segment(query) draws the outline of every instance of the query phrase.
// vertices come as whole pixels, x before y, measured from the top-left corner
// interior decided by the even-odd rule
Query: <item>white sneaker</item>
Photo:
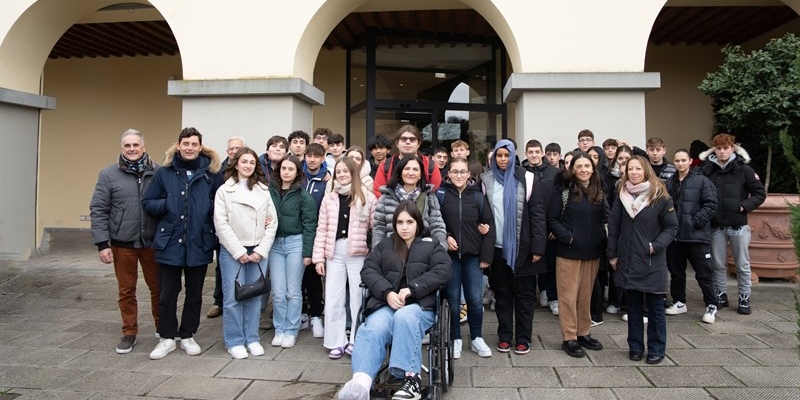
[[[176,349],[176,345],[175,340],[171,339],[160,339],[159,342],[155,348],[150,354],[150,359],[155,360],[163,358],[168,354]]]
[[[283,348],[293,348],[296,342],[296,336],[286,334],[288,335],[283,335],[283,339],[280,346]]]
[[[701,320],[705,323],[712,324],[715,322],[715,315],[717,311],[717,307],[714,305],[711,305],[707,306],[706,311]]]
[[[689,310],[688,309],[685,303],[678,301],[677,300],[674,304],[666,309],[665,312],[668,315],[676,315],[685,313]]]
[[[554,316],[558,316],[559,314],[559,305],[558,300],[553,300],[548,302],[549,307],[551,311]]]
[[[198,355],[202,352],[201,348],[192,337],[188,338],[182,338],[180,344],[181,348],[186,351],[189,356]]]
[[[309,319],[308,314],[302,313],[301,316],[300,330],[304,330],[309,328]]]
[[[617,314],[621,309],[620,307],[613,305],[609,305],[606,310],[607,313],[610,314]]]
[[[543,291],[540,291],[540,296],[539,300],[541,308],[542,307],[547,307],[549,302],[545,290],[541,290]]]
[[[271,343],[271,346],[278,347],[280,347],[283,341],[285,335],[282,333],[278,334],[276,334]]]
[[[482,337],[478,337],[471,341],[471,350],[477,353],[481,357],[491,357],[492,353],[490,348],[485,342]]]
[[[311,320],[312,336],[315,338],[323,338],[324,336],[324,329],[322,321],[320,317],[312,317]]]
[[[453,343],[453,359],[460,359],[462,351],[462,348],[463,344],[462,339],[455,339]]]
[[[265,350],[259,342],[253,342],[246,345],[251,355],[256,356],[260,356],[265,354]]]
[[[228,353],[230,354],[232,358],[237,359],[244,359],[248,358],[248,353],[244,345],[238,345],[227,349]]]
[[[599,321],[597,321],[591,320],[591,327],[596,327],[603,324],[604,322],[603,320]]]
[[[628,320],[628,314],[626,313],[622,315],[621,320],[627,322]],[[648,317],[644,316],[643,319],[643,323],[646,324],[649,322]]]

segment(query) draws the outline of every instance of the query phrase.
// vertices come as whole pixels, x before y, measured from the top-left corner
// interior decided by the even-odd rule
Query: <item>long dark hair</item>
[[[589,154],[581,151],[575,151],[569,169],[565,171],[569,181],[569,185],[570,197],[574,198],[574,202],[580,202],[585,194],[592,204],[601,204],[604,198],[602,187],[597,167]],[[588,186],[584,187],[576,178],[574,172],[575,161],[586,158],[590,163],[592,167],[592,173],[590,177]]]
[[[241,157],[246,154],[253,156],[256,164],[252,175],[248,177],[247,184],[248,189],[252,190],[256,183],[260,182],[266,184],[266,177],[259,161],[259,156],[255,151],[248,147],[243,147],[231,158],[224,172],[224,180],[228,180],[229,178],[233,178],[235,182],[239,183],[238,171],[236,168]]]
[[[404,240],[399,235],[397,231],[397,221],[401,212],[406,212],[417,222],[417,228],[415,237],[420,235],[424,228],[424,222],[420,211],[414,202],[408,201],[407,200],[399,203],[393,215],[392,222],[394,231],[391,237],[393,242],[393,251],[402,261],[405,264],[408,254],[409,249]]]
[[[413,160],[418,162],[420,170],[420,179],[418,183],[418,187],[425,187],[427,184],[425,167],[421,158],[417,156],[406,156],[401,159],[397,158],[398,162],[393,167],[391,176],[387,183],[387,188],[395,189],[397,185],[403,183],[402,176],[403,170],[408,163]],[[387,161],[392,160],[389,157]]]
[[[305,178],[304,177],[300,160],[295,156],[288,152],[287,155],[277,163],[277,165],[273,167],[273,170],[270,179],[271,185],[275,185],[276,188],[280,189],[282,186],[282,181],[280,175],[280,170],[283,163],[288,162],[292,162],[296,167],[297,172],[294,180],[291,186],[299,185]]]

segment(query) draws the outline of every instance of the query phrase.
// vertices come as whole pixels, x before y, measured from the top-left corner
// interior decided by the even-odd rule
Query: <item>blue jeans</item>
[[[276,237],[269,255],[269,269],[272,288],[273,310],[273,323],[276,335],[282,334],[297,336],[300,326],[302,302],[301,284],[305,268],[303,264],[302,244],[302,234],[282,237]]]
[[[374,379],[379,371],[385,357],[387,347],[390,343],[392,347],[389,362],[389,372],[395,377],[403,377],[407,371],[419,374],[421,369],[420,346],[426,330],[432,326],[434,321],[434,312],[421,309],[418,304],[409,304],[397,310],[393,309],[387,305],[371,313],[357,331],[355,345],[352,360],[352,370],[354,374],[359,372],[367,374]]]
[[[648,309],[647,346],[648,355],[655,356],[665,356],[667,336],[666,317],[664,303],[664,294],[650,293],[632,290],[626,290],[626,294],[628,302],[628,334],[627,341],[631,352],[644,353],[644,334],[643,309],[646,303]]]
[[[728,227],[714,229],[712,235],[711,250],[714,272],[714,279],[717,292],[723,293],[727,293],[727,275],[726,266],[727,244],[730,243],[731,247],[732,255],[736,265],[736,273],[738,284],[738,294],[750,296],[751,290],[751,271],[749,253],[748,247],[751,240],[751,230],[749,224],[736,229]]]
[[[460,259],[456,255],[451,255],[452,265],[452,275],[446,286],[445,290],[451,311],[451,339],[461,339],[460,314],[460,300],[463,284],[463,292],[467,307],[467,315],[471,339],[482,337],[483,309],[482,299],[483,295],[483,270],[479,267],[479,256],[465,256]]]
[[[253,283],[260,277],[262,272],[266,273],[267,262],[264,258],[257,264],[252,262],[242,265],[238,260],[234,259],[223,246],[219,253],[220,272],[222,279],[222,291],[227,294],[223,298],[223,335],[226,349],[259,341],[259,324],[262,295],[238,303],[234,297],[236,275],[239,273],[238,281],[243,284]],[[241,274],[239,272],[241,265]]]

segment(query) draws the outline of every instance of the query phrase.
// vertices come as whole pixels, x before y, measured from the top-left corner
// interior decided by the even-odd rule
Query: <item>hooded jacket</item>
[[[750,160],[749,154],[738,145],[734,145],[734,152],[726,164],[722,166],[714,153],[713,148],[702,152],[699,158],[704,161],[699,168],[702,173],[709,178],[716,188],[717,192],[717,209],[711,219],[712,228],[723,227],[729,227],[738,228],[748,224],[747,215],[763,203],[767,197],[764,187],[755,171],[748,164]]]
[[[142,201],[143,209],[150,215],[160,219],[152,246],[156,252],[156,262],[173,266],[203,266],[212,262],[214,250],[218,244],[213,221],[213,208],[216,191],[221,184],[221,160],[212,148],[203,147],[198,157],[198,167],[189,175],[180,158],[177,144],[173,144],[166,153],[166,159],[162,168],[158,169]]]
[[[481,262],[492,263],[496,231],[494,221],[488,200],[480,190],[480,186],[470,181],[460,194],[450,180],[446,179],[439,190],[444,190],[444,196],[441,209],[442,217],[446,226],[447,234],[455,239],[458,245],[458,250],[448,252],[458,258],[465,256],[479,256]],[[487,224],[491,227],[486,235],[482,235],[478,230],[478,224]],[[476,204],[477,196],[482,196],[483,205]]]
[[[329,179],[325,182],[324,178],[329,174],[324,164],[319,169],[316,174],[310,173],[304,160],[302,163],[302,168],[305,178],[304,188],[310,194],[314,201],[317,210],[319,210],[323,199],[326,193],[330,192],[332,186],[333,178]]]
[[[711,234],[710,220],[717,208],[717,192],[712,182],[696,168],[691,168],[682,182],[679,178],[679,174],[675,173],[666,183],[668,191],[673,200],[679,224],[675,242],[685,242],[711,244]]]
[[[313,247],[312,262],[316,264],[333,259],[336,242],[337,230],[339,222],[340,202],[340,195],[336,192],[329,192],[324,198],[319,211],[319,218]],[[351,256],[364,256],[369,252],[367,241],[367,233],[372,227],[374,214],[377,201],[368,187],[362,187],[362,191],[365,197],[365,204],[358,204],[349,206],[347,254]]]
[[[93,239],[99,250],[107,249],[110,243],[116,247],[141,248],[147,248],[151,247],[158,220],[143,211],[141,201],[154,176],[156,171],[160,166],[150,160],[141,175],[129,169],[125,163],[119,161],[105,168],[100,172],[90,204],[91,228]]]

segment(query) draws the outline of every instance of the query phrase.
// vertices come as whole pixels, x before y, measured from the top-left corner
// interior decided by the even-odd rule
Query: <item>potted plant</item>
[[[767,201],[750,215],[749,221],[753,234],[750,247],[751,265],[755,281],[758,276],[792,279],[797,274],[798,262],[789,228],[789,208],[786,203],[800,204],[800,198],[797,194],[770,193],[770,188],[793,193],[798,193],[797,175],[800,165],[793,150],[800,147],[800,38],[790,33],[782,37],[770,40],[763,48],[747,53],[739,46],[725,46],[722,51],[725,57],[718,70],[707,75],[698,88],[711,98],[718,131],[726,131],[735,135],[753,157],[753,167],[758,171],[765,171],[764,184],[768,194]],[[774,165],[790,166],[788,168],[772,168]],[[784,150],[775,152],[776,147]]]

